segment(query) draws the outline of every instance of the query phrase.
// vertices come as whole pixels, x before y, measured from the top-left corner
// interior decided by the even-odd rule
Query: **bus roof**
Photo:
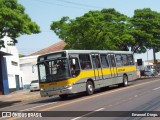
[[[120,51],[106,50],[60,50],[62,51],[49,52],[51,53],[44,54],[39,56],[39,57],[42,56],[50,55],[50,54],[62,52],[71,53],[76,53],[76,54],[80,53],[84,54],[82,53],[101,53],[101,54],[105,53],[103,54],[107,53],[111,53],[124,54],[131,54],[134,52],[128,51]]]

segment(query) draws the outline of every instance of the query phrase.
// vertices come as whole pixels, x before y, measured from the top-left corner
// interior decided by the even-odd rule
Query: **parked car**
[[[33,80],[32,82],[31,80],[30,88],[30,92],[38,90],[40,90],[39,85],[39,81],[37,80]]]

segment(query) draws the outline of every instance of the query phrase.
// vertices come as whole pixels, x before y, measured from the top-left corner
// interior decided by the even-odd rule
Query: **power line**
[[[79,9],[88,10],[88,9],[77,7],[71,6],[60,4],[55,3],[41,0],[35,0],[33,1],[44,3],[49,5],[53,5],[58,6],[70,8]]]
[[[83,4],[81,3],[73,2],[65,0],[57,0],[55,1],[66,3],[80,6],[93,8],[103,8],[101,7],[95,6]]]

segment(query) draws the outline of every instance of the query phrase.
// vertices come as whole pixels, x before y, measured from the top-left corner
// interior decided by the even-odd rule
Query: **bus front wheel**
[[[86,85],[86,89],[87,95],[92,95],[94,92],[94,87],[92,82],[90,81],[88,81]]]

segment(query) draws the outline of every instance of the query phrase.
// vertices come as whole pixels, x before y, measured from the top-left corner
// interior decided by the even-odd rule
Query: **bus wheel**
[[[119,85],[123,87],[128,86],[128,77],[125,75],[123,75],[123,83]]]
[[[94,92],[94,87],[92,82],[90,81],[88,81],[86,85],[86,89],[87,95],[92,95]]]
[[[63,94],[58,96],[62,99],[67,99],[68,97],[68,95],[67,94]]]

